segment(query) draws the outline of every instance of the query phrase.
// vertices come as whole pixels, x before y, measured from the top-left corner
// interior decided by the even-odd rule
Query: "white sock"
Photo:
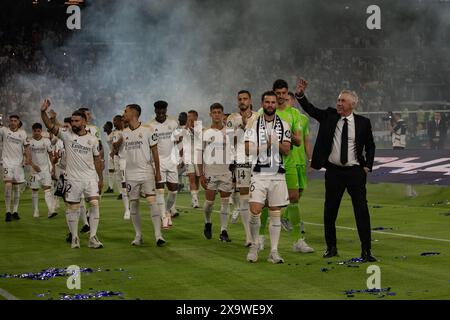
[[[8,183],[6,183],[5,186],[5,206],[6,212],[11,212],[10,206],[11,204],[11,198],[12,188],[12,184]]]
[[[139,209],[139,200],[133,200],[131,201],[130,202],[130,214],[133,225],[135,230],[136,236],[136,237],[140,237],[142,236],[141,229],[141,219]]]
[[[205,223],[211,223],[211,217],[213,209],[214,201],[211,201],[205,200],[204,207],[205,219]]]
[[[192,200],[199,202],[198,201],[198,190],[191,190],[191,196]]]
[[[128,194],[126,189],[122,189],[121,195],[122,193],[122,199],[125,210],[126,211],[130,211],[130,206],[129,201]]]
[[[260,218],[261,214],[256,215],[254,214],[250,214],[249,224],[250,228],[250,232],[253,245],[254,244],[258,244],[259,240],[259,231],[261,224],[261,220]]]
[[[271,251],[277,251],[278,249],[278,244],[280,236],[281,228],[281,219],[279,215],[275,216],[274,217],[271,211],[269,211],[269,220],[270,218],[269,226],[269,230],[271,245]]]
[[[166,216],[166,205],[164,199],[164,189],[157,189],[156,192],[156,202],[159,206],[159,211],[162,219],[163,218]]]
[[[240,193],[238,192],[233,192],[232,195],[233,202],[234,208],[234,210],[239,210],[240,208]]]
[[[39,195],[37,190],[32,190],[32,206],[33,214],[39,214],[39,210],[38,203]]]
[[[221,198],[220,220],[221,224],[221,231],[226,230],[227,230],[228,222],[228,203],[229,199],[228,197],[226,198]]]
[[[5,206],[6,212],[11,212],[10,206],[11,204],[11,198],[12,188],[12,184],[8,183],[6,183],[5,186]]]
[[[13,212],[18,212],[19,203],[20,197],[20,185],[18,184],[14,185],[13,186],[13,193],[14,197],[13,201]]]
[[[46,189],[48,190],[44,190],[44,197],[47,207],[48,211],[48,215],[52,214],[55,210],[54,207],[54,203],[53,199],[52,190],[50,189]]]
[[[90,224],[90,237],[92,237],[96,236],[97,231],[99,223],[100,215],[99,211],[99,207],[98,205],[96,206],[91,206],[90,209],[90,214],[89,218]]]
[[[80,208],[80,216],[83,222],[83,225],[89,225],[87,217],[87,212],[86,208],[84,204],[84,199],[81,199]]]
[[[114,187],[114,172],[108,171],[108,185],[110,189],[113,189]]]
[[[67,209],[66,212],[66,219],[69,229],[69,230],[72,235],[72,237],[78,237],[78,227],[79,215],[79,211],[72,211],[69,209]]]
[[[169,211],[174,205],[176,200],[177,192],[178,191],[169,191],[168,193],[167,204],[166,202],[166,207]]]
[[[242,224],[243,224],[246,235],[246,242],[251,242],[251,236],[249,222],[249,196],[247,195],[241,195],[240,198],[240,204],[239,209],[240,207],[240,213]]]
[[[151,217],[153,225],[155,238],[157,240],[160,238],[162,238],[161,229],[161,216],[159,211],[158,210],[159,206],[158,206],[155,201],[150,207],[151,213]]]

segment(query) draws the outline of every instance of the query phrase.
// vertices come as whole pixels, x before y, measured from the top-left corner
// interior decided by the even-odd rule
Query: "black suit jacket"
[[[325,166],[327,162],[332,149],[334,134],[337,123],[341,117],[335,108],[327,108],[326,110],[318,109],[309,102],[305,96],[301,97],[297,97],[297,99],[304,111],[320,123],[319,130],[313,153],[311,167],[318,170]],[[354,114],[355,124],[355,129],[356,155],[357,160],[361,166],[369,168],[371,172],[375,154],[375,145],[372,132],[370,120],[360,115]]]
[[[428,134],[430,139],[433,139],[435,136],[436,138],[436,132],[438,131],[441,139],[445,139],[447,134],[447,125],[444,119],[441,119],[439,123],[439,126],[437,126],[435,120],[433,120],[429,121],[428,126]]]

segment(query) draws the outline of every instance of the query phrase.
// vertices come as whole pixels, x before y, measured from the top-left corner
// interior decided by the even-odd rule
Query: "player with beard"
[[[98,139],[91,135],[86,130],[86,117],[84,113],[76,110],[71,117],[71,123],[72,129],[61,128],[60,124],[56,124],[47,116],[47,111],[50,105],[50,101],[46,99],[41,106],[41,117],[45,125],[50,131],[64,142],[66,154],[66,170],[65,174],[66,178],[64,199],[66,204],[66,218],[72,237],[71,248],[79,248],[80,244],[78,234],[78,225],[81,197],[82,193],[90,204],[90,236],[88,246],[90,248],[102,248],[103,244],[97,238],[97,231],[100,217],[99,206],[100,191],[103,185],[103,168],[98,147]]]
[[[227,120],[227,129],[233,131],[235,156],[235,165],[234,174],[236,181],[236,190],[233,194],[233,200],[235,209],[232,215],[232,223],[236,223],[240,214],[243,226],[246,233],[246,246],[251,245],[251,238],[249,226],[249,207],[248,203],[249,199],[249,192],[251,173],[251,166],[250,159],[245,154],[245,145],[244,138],[245,130],[251,126],[258,116],[257,112],[252,111],[252,102],[250,92],[246,90],[242,90],[237,93],[238,112],[231,113]]]
[[[251,214],[250,221],[251,238],[252,242],[247,257],[247,261],[252,262],[256,262],[258,258],[259,240],[259,231],[261,223],[260,217],[263,207],[268,206],[270,220],[269,227],[269,231],[271,243],[271,250],[268,261],[274,263],[284,263],[278,252],[278,245],[281,229],[281,209],[289,203],[288,191],[285,177],[284,156],[289,153],[291,146],[291,133],[289,124],[284,121],[276,114],[277,96],[274,91],[267,91],[262,96],[262,102],[263,112],[246,132],[245,143],[246,154],[252,156],[253,160],[253,173],[251,178],[250,195],[249,201]]]

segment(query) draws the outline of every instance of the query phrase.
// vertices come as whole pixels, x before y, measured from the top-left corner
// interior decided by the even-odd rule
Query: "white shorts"
[[[21,183],[25,182],[25,177],[24,170],[23,166],[4,166],[3,169],[3,180],[6,181],[11,181],[15,183]]]
[[[249,202],[253,202],[265,204],[267,200],[269,207],[286,207],[289,203],[289,196],[286,181],[277,179],[275,180],[268,179],[267,177],[261,179],[258,175],[253,175],[251,179],[250,193],[250,197]]]
[[[232,180],[232,176],[231,171],[227,173],[222,175],[210,175],[212,176],[205,175],[207,186],[207,190],[220,191],[229,193],[233,192],[234,188]]]
[[[29,185],[31,189],[38,189],[41,187],[51,187],[52,185],[52,180],[50,172],[45,170],[38,173],[34,173],[30,175],[29,181]]]
[[[237,163],[235,172],[236,182],[236,188],[249,188],[251,183],[251,174],[252,170],[251,168],[251,164],[238,164]]]
[[[140,198],[141,191],[147,195],[155,195],[155,183],[154,179],[150,179],[152,180],[138,181],[127,181],[127,193],[128,191],[129,200],[139,200]]]
[[[186,174],[196,174],[194,175],[199,176],[199,173],[197,165],[191,164],[187,164],[186,167]]]
[[[170,160],[160,161],[160,167],[161,179],[160,183],[164,183],[166,182],[178,184],[178,173],[177,164],[170,161]]]
[[[95,180],[77,181],[65,180],[65,202],[69,202],[78,203],[81,201],[83,194],[86,199],[93,197],[99,197],[98,182]]]

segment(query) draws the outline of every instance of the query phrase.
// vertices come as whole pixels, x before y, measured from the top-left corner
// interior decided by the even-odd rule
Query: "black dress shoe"
[[[328,247],[323,255],[323,258],[330,258],[334,256],[337,256],[338,252],[337,251],[337,247],[330,247],[329,249]]]
[[[361,256],[361,260],[362,258],[363,262],[375,262],[378,260],[373,256],[372,255],[370,250],[365,250],[367,251],[362,251]]]

